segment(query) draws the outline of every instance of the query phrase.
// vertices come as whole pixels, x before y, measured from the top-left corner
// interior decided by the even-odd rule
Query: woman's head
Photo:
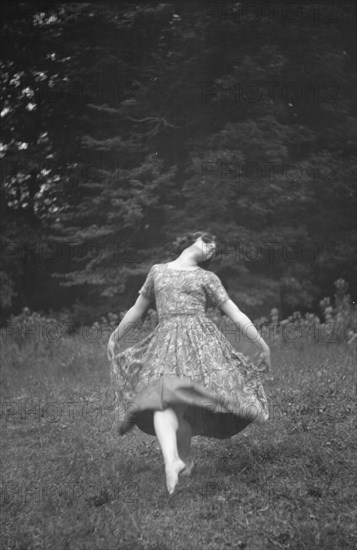
[[[186,249],[190,247],[195,247],[201,259],[198,263],[200,263],[201,267],[208,267],[208,263],[216,252],[217,246],[216,238],[210,231],[197,231],[195,232],[187,232],[177,237],[173,245],[175,253],[179,255]]]

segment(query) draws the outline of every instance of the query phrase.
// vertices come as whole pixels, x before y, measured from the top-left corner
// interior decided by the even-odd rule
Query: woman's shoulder
[[[148,277],[151,277],[157,273],[159,264],[154,264],[150,267],[147,267],[145,270],[147,274]]]
[[[157,274],[163,272],[166,264],[162,263],[154,263],[150,269],[150,272],[153,274]]]
[[[218,276],[213,272],[212,271],[200,268],[199,272],[204,279],[204,280],[209,281],[215,281],[220,280]]]

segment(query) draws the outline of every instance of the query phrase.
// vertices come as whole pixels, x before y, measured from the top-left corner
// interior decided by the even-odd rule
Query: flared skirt
[[[252,422],[265,422],[269,416],[267,400],[257,367],[246,357],[234,348],[217,326],[204,315],[173,315],[161,319],[156,329],[143,339],[117,354],[111,364],[111,379],[115,392],[116,413],[119,433],[124,434],[135,425],[145,432],[154,436],[153,413],[158,410],[164,410],[169,407],[183,409],[185,419],[190,423],[193,435],[201,435],[218,438],[227,438],[239,432]]]

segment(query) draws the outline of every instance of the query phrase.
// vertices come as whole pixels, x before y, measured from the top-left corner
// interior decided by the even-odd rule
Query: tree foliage
[[[238,304],[256,314],[265,305],[278,305],[285,310],[314,307],[321,295],[330,294],[334,279],[343,277],[353,284],[355,266],[355,158],[356,122],[354,99],[356,71],[353,37],[354,3],[328,4],[302,3],[290,12],[285,4],[248,3],[197,3],[196,2],[76,4],[32,2],[6,7],[3,28],[5,46],[1,62],[3,89],[2,179],[1,196],[3,250],[0,277],[5,289],[0,295],[6,314],[23,306],[60,308],[75,301],[101,312],[129,306],[150,265],[170,258],[169,243],[185,230],[209,228],[220,238],[219,252],[213,266]]]

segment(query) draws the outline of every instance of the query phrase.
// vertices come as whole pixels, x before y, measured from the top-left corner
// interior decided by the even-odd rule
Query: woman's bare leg
[[[169,408],[163,411],[154,411],[154,426],[157,437],[163,456],[165,464],[166,483],[169,494],[174,492],[178,479],[179,473],[185,468],[185,464],[181,459],[178,453],[177,444],[178,417],[173,409]]]
[[[192,430],[190,425],[183,417],[184,411],[185,410],[181,408],[176,411],[178,420],[177,441],[178,452],[179,456],[185,463],[185,469],[181,472],[183,476],[184,475],[190,475],[193,467],[193,462],[191,456],[191,446]]]

